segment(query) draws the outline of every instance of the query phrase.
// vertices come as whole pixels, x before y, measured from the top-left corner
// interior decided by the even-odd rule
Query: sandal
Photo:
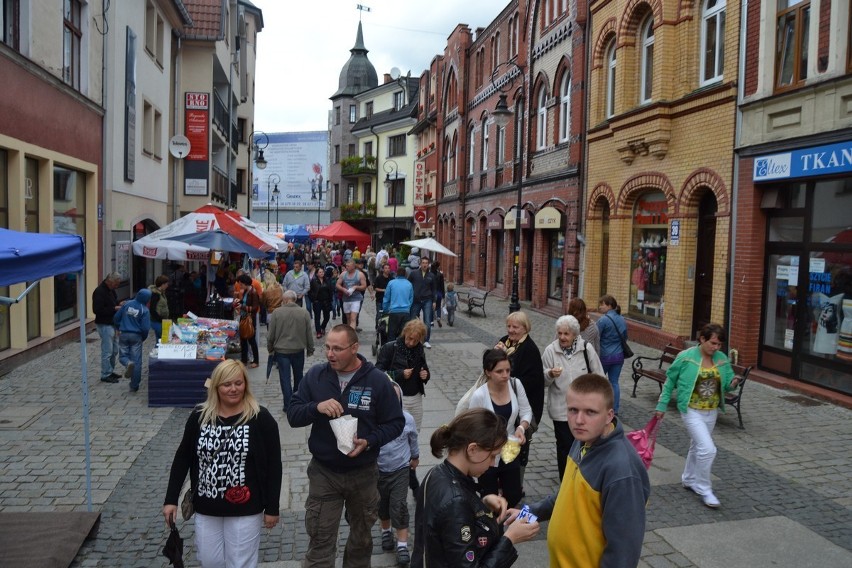
[[[250,368],[255,368],[259,367],[259,364],[256,362],[254,362],[249,365]]]

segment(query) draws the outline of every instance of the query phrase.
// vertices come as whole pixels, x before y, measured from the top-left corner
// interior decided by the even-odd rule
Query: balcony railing
[[[340,218],[343,220],[347,220],[370,219],[376,217],[376,203],[360,203],[356,202],[349,204],[340,204]]]
[[[352,176],[367,175],[372,176],[376,175],[377,169],[376,170],[377,161],[374,156],[367,156],[363,158],[356,156],[351,156],[340,160],[342,171],[342,175],[347,176]]]

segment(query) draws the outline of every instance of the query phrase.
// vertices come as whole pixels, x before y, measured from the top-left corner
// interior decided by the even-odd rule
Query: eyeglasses
[[[336,346],[331,346],[327,344],[324,344],[323,347],[326,352],[332,352],[336,354],[341,353],[355,345],[355,343],[352,343],[344,347]]]

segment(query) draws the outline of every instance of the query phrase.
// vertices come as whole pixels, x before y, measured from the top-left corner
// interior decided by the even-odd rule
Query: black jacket
[[[537,423],[541,424],[545,394],[544,372],[540,350],[529,335],[509,357],[512,376],[518,378],[522,383]],[[508,336],[504,336],[500,341],[506,343]]]
[[[119,304],[115,291],[109,288],[104,280],[94,291],[92,295],[92,308],[95,315],[95,324],[114,325],[113,319],[116,313],[115,307]]]
[[[327,277],[321,282],[315,275],[311,280],[308,295],[312,303],[318,303],[325,308],[331,308],[333,296],[335,289],[335,282]]]
[[[408,279],[412,284],[414,291],[414,302],[429,300],[434,300],[435,294],[435,276],[431,271],[427,271],[425,277],[419,268],[409,274]]]
[[[423,345],[419,344],[413,349],[408,349],[405,345],[405,338],[401,336],[394,341],[385,343],[379,352],[376,363],[377,368],[388,373],[400,386],[404,396],[425,395],[425,384],[431,377],[425,356],[425,351]],[[412,376],[408,379],[404,378],[403,371],[408,368],[413,368]],[[429,373],[425,381],[419,378],[420,369],[424,369]]]
[[[413,568],[469,567],[506,568],[512,565],[519,556],[511,540],[502,535],[503,531],[495,516],[482,502],[477,494],[474,481],[445,460],[432,469],[421,484],[416,494],[415,539],[411,562]],[[424,543],[426,559],[424,563]]]

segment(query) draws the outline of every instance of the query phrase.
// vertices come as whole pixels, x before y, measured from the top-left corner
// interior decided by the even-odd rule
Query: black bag
[[[163,556],[165,556],[175,568],[184,568],[183,555],[183,540],[178,531],[174,523],[171,523],[171,527],[170,534],[162,551]]]
[[[613,322],[613,326],[619,334],[621,342],[622,351],[625,359],[633,357],[635,355],[627,342],[626,335],[619,332],[615,325],[615,321],[607,314],[605,315]]]

